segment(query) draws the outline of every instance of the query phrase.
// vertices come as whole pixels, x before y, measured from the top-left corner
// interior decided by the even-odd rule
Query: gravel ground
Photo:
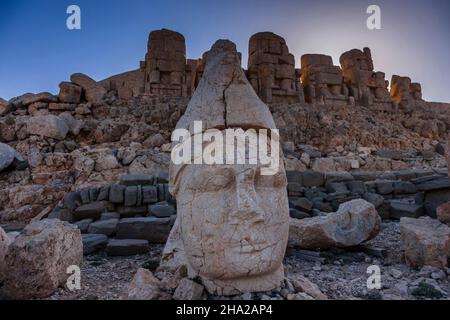
[[[431,286],[435,298],[450,299],[450,269],[443,270],[427,267],[417,270],[410,268],[404,264],[400,248],[400,234],[398,222],[384,222],[380,234],[374,239],[367,243],[367,246],[383,249],[385,253],[383,257],[369,254],[361,248],[354,248],[345,250],[335,249],[319,253],[295,250],[289,250],[284,261],[287,279],[294,279],[299,276],[305,276],[314,283],[331,299],[382,299],[386,300],[421,299],[428,299],[430,294],[424,297],[417,296],[417,289],[420,283],[426,283],[428,290]],[[48,299],[55,300],[73,299],[80,300],[114,300],[119,299],[138,268],[145,267],[152,270],[156,267],[164,245],[153,245],[149,254],[127,257],[111,257],[101,254],[86,257],[82,267],[82,289],[71,293],[68,289],[60,289]],[[208,299],[285,299],[288,292],[280,288],[267,293],[249,294],[230,298],[209,296]],[[381,290],[367,289],[368,267],[373,266],[379,266],[381,274]]]

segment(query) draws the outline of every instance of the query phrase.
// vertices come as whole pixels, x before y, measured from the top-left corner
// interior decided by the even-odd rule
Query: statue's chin
[[[238,278],[223,280],[206,278],[200,275],[203,283],[208,292],[215,295],[224,296],[238,295],[243,293],[252,292],[261,292],[270,291],[280,286],[284,278],[284,268],[282,264],[275,271],[261,275],[249,276]]]

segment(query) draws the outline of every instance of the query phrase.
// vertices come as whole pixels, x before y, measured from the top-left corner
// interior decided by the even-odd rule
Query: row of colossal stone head
[[[362,50],[354,49],[343,53],[340,58],[340,66],[333,65],[332,56],[320,54],[306,54],[301,57],[301,69],[295,69],[295,57],[290,52],[285,40],[280,36],[270,32],[261,32],[252,36],[249,41],[249,51],[248,66],[245,72],[249,81],[261,99],[267,103],[290,103],[303,102],[321,104],[346,105],[382,105],[390,107],[394,105],[422,103],[422,92],[420,83],[412,83],[410,78],[393,75],[390,88],[383,72],[375,72],[370,49],[366,47]],[[139,69],[124,73],[101,81],[102,85],[118,91],[120,97],[125,98],[141,94],[188,97],[192,96],[202,76],[208,53],[204,53],[201,59],[186,59],[186,46],[184,36],[178,32],[163,29],[151,32],[148,41],[148,51]]]

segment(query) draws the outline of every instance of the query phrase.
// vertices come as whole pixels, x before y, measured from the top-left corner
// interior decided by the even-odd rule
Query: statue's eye
[[[203,184],[203,189],[206,191],[216,191],[227,188],[230,184],[232,179],[228,176],[220,175],[216,175],[209,177]]]
[[[278,188],[285,187],[287,184],[287,180],[285,174],[280,172],[274,175],[262,175],[258,173],[255,179],[255,185],[258,189],[258,187],[263,188]]]

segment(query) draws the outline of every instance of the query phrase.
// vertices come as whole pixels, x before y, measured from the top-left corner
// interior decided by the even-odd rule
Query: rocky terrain
[[[49,93],[25,94],[7,101],[0,99],[0,295],[6,298],[31,299],[228,299],[207,294],[197,280],[187,277],[186,270],[166,271],[157,267],[177,213],[177,204],[168,187],[172,131],[183,114],[202,77],[208,54],[197,60],[186,59],[184,37],[166,30],[149,35],[149,53],[140,69],[97,82],[84,74],[73,74],[68,82],[61,82],[58,96]],[[266,102],[281,133],[291,217],[289,245],[284,262],[286,277],[283,286],[270,292],[239,295],[230,299],[449,299],[450,295],[450,227],[450,180],[448,176],[450,117],[450,104],[422,101],[420,85],[405,77],[392,78],[390,93],[382,72],[375,72],[369,50],[353,50],[343,54],[340,68],[324,55],[302,56],[302,70],[297,70],[283,38],[270,33],[263,33],[251,38],[249,66],[245,73],[258,96]],[[62,266],[81,265],[82,289],[73,293],[64,286],[67,276]],[[367,289],[367,267],[380,266],[382,289]],[[349,216],[358,233],[333,227],[346,224]],[[356,82],[356,70],[367,77],[367,81]],[[312,231],[311,239],[305,236]]]

